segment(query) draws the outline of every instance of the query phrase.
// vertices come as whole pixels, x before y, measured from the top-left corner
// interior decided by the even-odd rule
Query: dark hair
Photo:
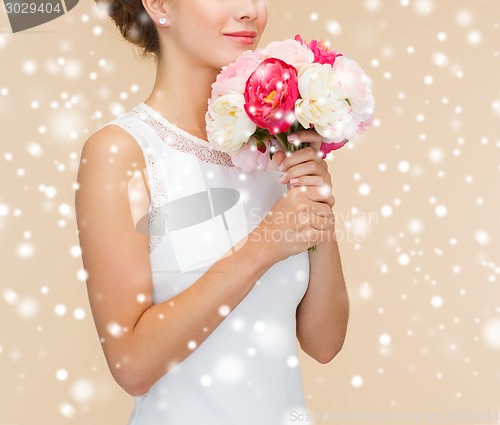
[[[141,0],[95,0],[99,8],[104,7],[108,15],[114,22],[123,37],[132,44],[142,49],[142,56],[145,57],[151,56],[157,63],[160,57],[160,46],[159,39],[156,27],[143,5]]]

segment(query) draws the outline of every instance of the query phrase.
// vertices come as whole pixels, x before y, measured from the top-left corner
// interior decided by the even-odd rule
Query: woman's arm
[[[131,380],[130,387],[136,394],[143,394],[162,376],[192,353],[194,349],[203,343],[226,317],[219,313],[220,306],[227,306],[231,312],[241,302],[254,286],[257,281],[272,264],[263,258],[257,250],[253,250],[253,245],[246,244],[234,253],[218,261],[199,279],[184,291],[167,301],[150,307],[144,311],[134,328],[128,344],[128,355],[131,359],[127,377]],[[196,344],[194,348],[187,345],[194,342]]]
[[[127,132],[116,126],[105,126],[86,141],[82,152],[75,203],[83,263],[88,276],[87,283],[90,305],[107,363],[115,380],[128,393],[134,396],[142,395],[162,376],[193,352],[192,340],[198,347],[225,318],[219,312],[220,306],[228,306],[230,310],[234,309],[252,289],[256,282],[273,264],[272,259],[263,256],[264,251],[254,243],[246,243],[245,238],[237,244],[235,253],[223,256],[203,276],[187,289],[169,300],[156,305],[152,304],[152,281],[148,245],[148,235],[137,232],[132,215],[128,187],[135,170],[141,170],[146,167],[141,149]]]
[[[349,301],[343,274],[337,241],[333,237],[332,240],[317,244],[317,251],[309,252],[310,262],[310,275],[308,288],[297,309],[297,337],[303,351],[323,364],[330,362],[342,348],[346,335],[349,312]]]
[[[309,252],[310,264],[310,275],[308,288],[296,311],[297,327],[297,338],[302,349],[309,355],[321,363],[325,364],[332,360],[342,348],[346,335],[349,313],[349,301],[343,274],[339,250],[335,235],[335,220],[332,209],[335,202],[332,190],[331,176],[328,170],[328,166],[319,151],[323,139],[316,131],[312,130],[297,131],[288,137],[290,141],[294,136],[302,142],[308,142],[309,146],[286,155],[281,152],[276,153],[276,160],[284,173],[285,179],[282,184],[289,183],[293,177],[292,186],[301,187],[311,191],[311,196],[316,199],[320,199],[331,208],[326,215],[331,226],[327,226],[329,237],[326,241],[317,244],[317,250]]]

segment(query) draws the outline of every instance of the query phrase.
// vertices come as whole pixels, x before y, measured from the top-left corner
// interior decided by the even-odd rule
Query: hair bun
[[[113,21],[123,37],[129,42],[142,50],[142,56],[152,56],[157,63],[160,55],[160,45],[157,30],[155,25],[146,11],[141,0],[95,0],[98,7],[105,9],[107,14]]]

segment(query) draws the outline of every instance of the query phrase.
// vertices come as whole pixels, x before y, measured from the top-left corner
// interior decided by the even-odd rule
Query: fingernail
[[[291,184],[294,184],[298,182],[298,178],[292,178],[290,181]]]
[[[284,165],[282,164],[280,164],[278,168],[280,170],[278,171],[283,171],[284,169]]]
[[[279,176],[279,180],[282,184],[286,179],[285,174],[281,174],[280,178]]]

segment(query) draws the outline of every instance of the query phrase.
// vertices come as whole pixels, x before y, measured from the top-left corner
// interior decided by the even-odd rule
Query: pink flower
[[[250,50],[246,51],[239,56],[235,63],[230,64],[223,67],[217,77],[216,81],[212,85],[212,100],[231,92],[243,93],[247,79],[260,63],[262,60],[261,48],[255,51]]]
[[[314,54],[307,46],[302,44],[296,40],[290,39],[282,41],[274,41],[268,44],[261,52],[262,60],[273,57],[281,60],[293,66],[297,69],[297,73],[299,73],[301,68],[306,65],[310,64],[314,62]]]
[[[324,138],[322,143],[320,147],[320,151],[322,154],[322,158],[325,158],[327,154],[334,150],[336,150],[344,146],[348,141],[347,139],[342,140],[344,141],[338,142],[328,141],[328,140]]]
[[[326,46],[325,41],[320,41],[313,39],[308,44],[303,40],[299,34],[297,34],[294,39],[294,40],[298,41],[304,45],[307,45],[314,54],[314,62],[317,63],[334,65],[336,56],[342,56],[342,53],[337,53]]]
[[[272,134],[288,131],[295,118],[294,110],[296,101],[299,97],[297,72],[296,68],[277,58],[268,58],[263,61],[248,78],[244,94],[245,100],[244,108],[249,117],[257,126],[268,130]]]
[[[368,120],[359,124],[358,130],[360,134],[364,133],[366,130],[368,128],[372,126],[374,122],[374,116],[372,115]]]
[[[255,136],[252,136],[247,143],[230,157],[234,165],[239,168],[244,172],[249,172],[255,169],[260,170],[267,170],[269,159],[269,149],[270,143],[267,141],[262,141],[265,145],[265,150],[254,145],[256,141]]]

